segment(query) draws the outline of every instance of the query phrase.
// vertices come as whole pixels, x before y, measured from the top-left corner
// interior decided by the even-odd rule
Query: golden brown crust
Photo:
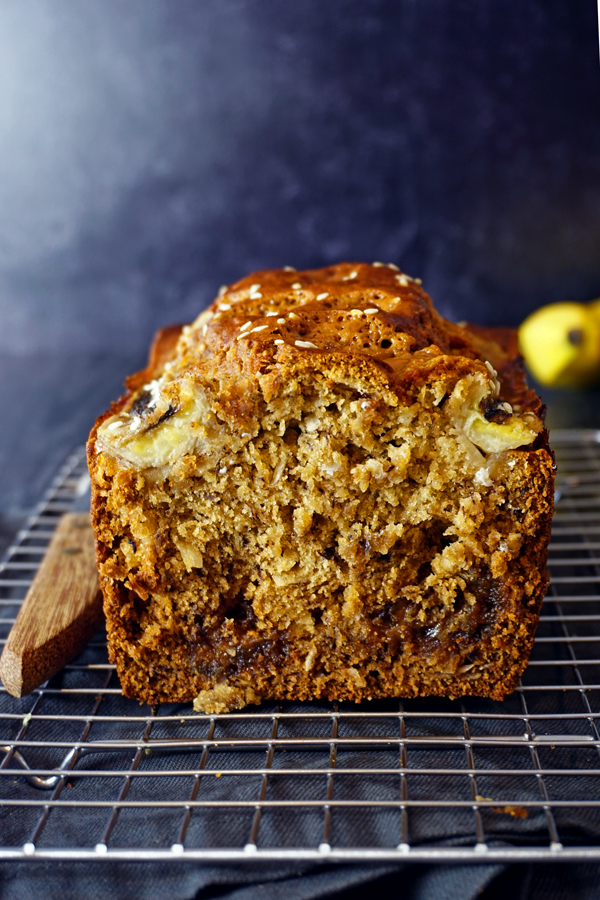
[[[168,362],[175,357],[177,346],[182,330],[184,326],[180,324],[175,324],[159,329],[155,336],[150,349],[147,370],[149,374],[162,368]]]
[[[200,364],[207,378],[217,379],[227,373],[237,380],[258,378],[266,368],[286,370],[301,365],[322,369],[323,364],[335,366],[337,372],[353,372],[390,388],[402,402],[410,402],[425,381],[448,374],[463,375],[478,369],[487,359],[500,375],[500,399],[540,416],[542,408],[539,398],[529,389],[515,329],[485,327],[472,324],[455,325],[439,315],[418,281],[400,272],[396,267],[347,263],[305,272],[278,270],[257,271],[227,288],[200,317],[177,349],[183,325],[173,325],[159,330],[152,345],[146,369],[126,380],[130,394],[158,374],[179,349],[181,368]],[[277,310],[287,318],[285,322],[272,313]],[[244,325],[248,336],[240,338]]]
[[[483,359],[468,330],[447,321],[437,314],[428,296],[417,281],[393,268],[356,263],[346,263],[326,268],[301,272],[278,270],[257,272],[229,287],[208,311],[205,323],[189,335],[188,359],[203,355],[203,365],[215,375],[226,372],[254,377],[268,365],[309,364],[312,357],[321,354],[312,364],[319,366],[336,358],[338,368],[359,369],[367,378],[375,378],[406,400],[430,374],[430,368],[434,358],[448,369],[453,364],[464,367],[472,360],[474,369]],[[247,325],[247,337],[240,337],[240,329]]]
[[[174,326],[155,341],[147,369],[128,380],[128,393],[96,422],[88,443],[93,517],[111,652],[125,693],[149,702],[197,699],[198,708],[216,713],[265,698],[362,699],[366,697],[475,694],[499,699],[514,688],[527,662],[547,582],[545,567],[553,500],[553,464],[538,398],[527,388],[513,333],[451,324],[438,315],[419,283],[392,267],[344,264],[319,270],[258,272],[230,287],[189,327]],[[200,437],[182,454],[168,442],[164,422],[183,428],[188,419]],[[201,413],[189,406],[191,396],[202,398]],[[511,428],[524,439],[505,442]],[[129,428],[141,439],[131,445]]]

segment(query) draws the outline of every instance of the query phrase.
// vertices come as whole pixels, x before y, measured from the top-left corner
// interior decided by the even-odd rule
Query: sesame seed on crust
[[[236,340],[240,341],[239,340],[248,336],[254,333],[260,332],[268,328],[268,325],[261,325],[251,329],[248,331],[238,334]]]

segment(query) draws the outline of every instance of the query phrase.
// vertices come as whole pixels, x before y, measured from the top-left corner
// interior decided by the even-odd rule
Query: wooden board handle
[[[45,556],[24,601],[7,640],[0,662],[0,677],[8,692],[15,697],[21,697],[29,693],[57,672],[83,649],[98,627],[102,618],[102,597],[99,588],[95,562],[94,540],[89,513],[68,513],[62,517],[52,538]]]

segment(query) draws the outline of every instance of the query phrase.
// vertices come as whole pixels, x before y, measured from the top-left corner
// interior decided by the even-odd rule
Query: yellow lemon
[[[600,379],[600,299],[588,304],[569,302],[555,303],[538,309],[523,322],[519,329],[520,350],[533,376],[542,384],[548,386],[584,387]]]

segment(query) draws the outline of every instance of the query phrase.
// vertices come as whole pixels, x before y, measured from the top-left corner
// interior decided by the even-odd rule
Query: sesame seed
[[[329,292],[325,292],[318,295],[317,295],[316,299],[319,301],[324,299],[328,297],[329,296]]]
[[[357,277],[358,273],[357,271],[353,271],[346,276],[343,276],[342,280],[349,280],[353,279]]]
[[[245,324],[240,327],[240,332],[244,332],[252,325],[252,321],[247,321]]]
[[[249,299],[260,299],[264,296],[260,292],[250,293]]]
[[[303,289],[302,288],[302,284],[297,282],[291,285],[292,289],[297,290]]]
[[[385,264],[384,263],[379,261],[376,261],[372,263],[373,268],[374,267],[384,267]]]
[[[223,296],[227,291],[228,287],[227,285],[222,285],[219,287],[218,296],[219,298]]]
[[[295,344],[297,347],[314,349],[318,349],[318,348],[314,343],[307,341],[303,341],[297,340],[296,339]]]
[[[418,285],[422,285],[422,279],[418,278],[413,278],[414,282]]]
[[[202,329],[202,334],[204,337],[207,333],[207,328],[209,327],[205,323]]]
[[[225,304],[225,303],[219,305],[219,310],[222,311],[227,311],[231,309],[231,305],[229,304]]]
[[[387,267],[395,271],[400,271],[398,266],[392,263],[388,263],[387,266]]]
[[[224,466],[218,470],[218,474],[225,474],[227,471],[226,467]]]
[[[274,310],[275,311],[269,311],[266,313],[266,317],[270,317],[278,315],[278,311]]]
[[[191,331],[191,329],[189,325],[185,325],[182,329],[182,334],[185,336],[189,335]]]
[[[137,416],[134,416],[129,427],[131,431],[133,431],[138,427],[141,422],[141,417]]]
[[[291,312],[288,314],[290,319],[297,320],[301,319],[300,318],[296,313],[292,312]]]
[[[503,402],[503,406],[506,412],[510,415],[512,415],[513,411],[511,404],[507,402]]]
[[[361,316],[363,311],[359,309],[354,308],[350,310],[351,314],[355,316]]]
[[[402,286],[408,286],[411,280],[410,277],[405,274],[395,275],[395,279],[398,284]]]
[[[285,341],[281,339],[278,339],[274,341],[275,346],[276,345],[281,345],[285,343]]]
[[[256,291],[260,290],[261,285],[257,283],[258,284],[254,284],[249,287],[249,291],[251,294],[256,292]]]
[[[367,314],[373,314],[378,312],[379,310],[376,308],[369,308],[365,310],[366,315]]]
[[[246,333],[246,334],[250,334],[254,333],[259,332],[268,328],[270,326],[266,325],[259,325],[261,326],[257,326]]]
[[[121,421],[117,421],[110,423],[107,425],[107,429],[110,430],[114,430],[123,427],[125,423]]]
[[[285,318],[278,318],[277,320],[277,324],[282,325],[286,323],[286,322]]]
[[[291,266],[284,266],[283,269],[283,271],[290,272],[295,272],[297,271],[295,267]]]

